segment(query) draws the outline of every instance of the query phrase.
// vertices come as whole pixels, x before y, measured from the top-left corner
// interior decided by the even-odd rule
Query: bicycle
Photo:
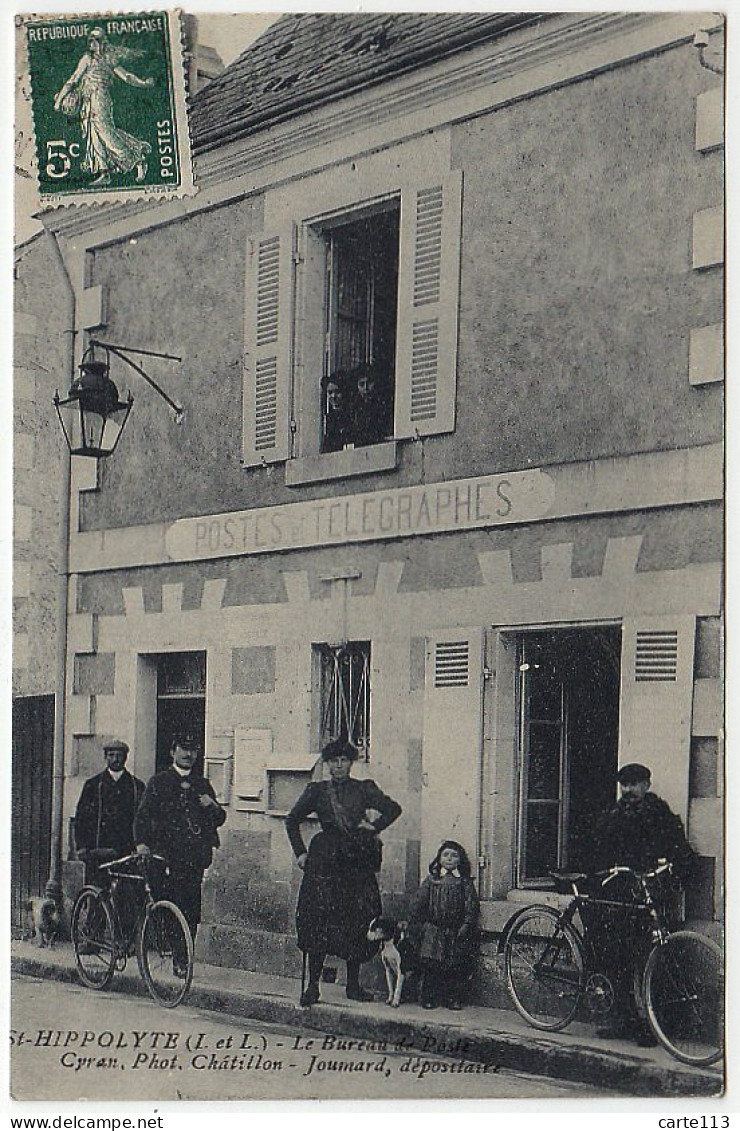
[[[156,856],[143,857],[135,853],[99,866],[99,871],[108,874],[108,887],[88,885],[81,890],[73,908],[71,930],[77,969],[82,982],[91,989],[102,990],[109,985],[116,971],[124,971],[128,959],[135,951],[140,972],[153,999],[165,1008],[173,1008],[182,1001],[192,982],[193,970],[193,942],[187,922],[181,910],[172,901],[154,898],[150,881],[151,864],[165,865],[164,858]],[[127,927],[122,923],[118,905],[121,899],[121,886],[126,883],[143,884],[141,905]]]
[[[611,908],[633,916],[644,932],[647,955],[633,970],[633,991],[638,1009],[643,1009],[654,1036],[674,1058],[697,1067],[711,1065],[723,1056],[723,967],[720,949],[714,941],[690,929],[672,931],[650,887],[659,877],[672,874],[672,864],[661,862],[654,870],[641,874],[621,865],[590,877],[582,873],[550,873],[562,890],[570,889],[573,898],[561,912],[547,905],[530,905],[513,916],[505,927],[499,950],[503,950],[508,992],[518,1012],[533,1028],[558,1032],[571,1023],[584,1003],[592,1015],[609,1014],[615,1002],[615,988],[607,973],[599,967],[599,942],[586,925],[596,909]],[[583,888],[591,884],[602,891],[620,875],[630,882],[632,902],[595,896]]]

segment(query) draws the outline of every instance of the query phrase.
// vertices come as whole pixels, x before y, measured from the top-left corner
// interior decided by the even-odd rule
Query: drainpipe
[[[53,749],[50,866],[45,892],[46,896],[53,899],[61,909],[62,902],[62,862],[65,750],[65,733],[67,629],[69,590],[70,492],[71,480],[71,455],[65,441],[63,451],[57,570],[58,582],[55,686],[54,745]],[[66,322],[69,327],[64,369],[65,374],[74,375],[76,296],[55,235],[46,228],[45,233],[51,253],[60,269],[67,293]]]

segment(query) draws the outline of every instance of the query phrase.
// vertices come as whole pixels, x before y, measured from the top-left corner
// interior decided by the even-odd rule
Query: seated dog
[[[380,944],[380,953],[384,968],[388,990],[387,1004],[395,1008],[400,1005],[406,976],[415,970],[414,950],[408,935],[408,924],[381,916],[372,920],[367,931],[368,941]]]
[[[53,899],[46,897],[36,897],[28,900],[26,910],[29,933],[29,937],[36,937],[38,947],[46,947],[53,948],[61,929],[61,916],[57,905]]]

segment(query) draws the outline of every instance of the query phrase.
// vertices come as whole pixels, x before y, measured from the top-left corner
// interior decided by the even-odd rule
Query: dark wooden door
[[[12,729],[12,797],[11,878],[12,923],[14,928],[23,928],[26,922],[25,903],[31,897],[43,893],[49,872],[51,833],[51,812],[54,724],[54,695],[15,698],[13,702]]]

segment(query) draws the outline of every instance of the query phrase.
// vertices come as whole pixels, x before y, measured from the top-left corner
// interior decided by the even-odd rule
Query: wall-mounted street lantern
[[[184,411],[128,354],[157,357],[179,362],[181,358],[169,354],[118,346],[92,339],[79,366],[79,376],[73,380],[66,398],[62,399],[56,391],[54,402],[70,453],[74,455],[96,458],[106,458],[114,453],[133,405],[133,397],[130,391],[126,400],[121,399],[117,386],[110,376],[110,354],[117,357],[140,375],[172,407],[175,422],[181,424],[184,418]],[[96,350],[103,355],[97,358]]]

